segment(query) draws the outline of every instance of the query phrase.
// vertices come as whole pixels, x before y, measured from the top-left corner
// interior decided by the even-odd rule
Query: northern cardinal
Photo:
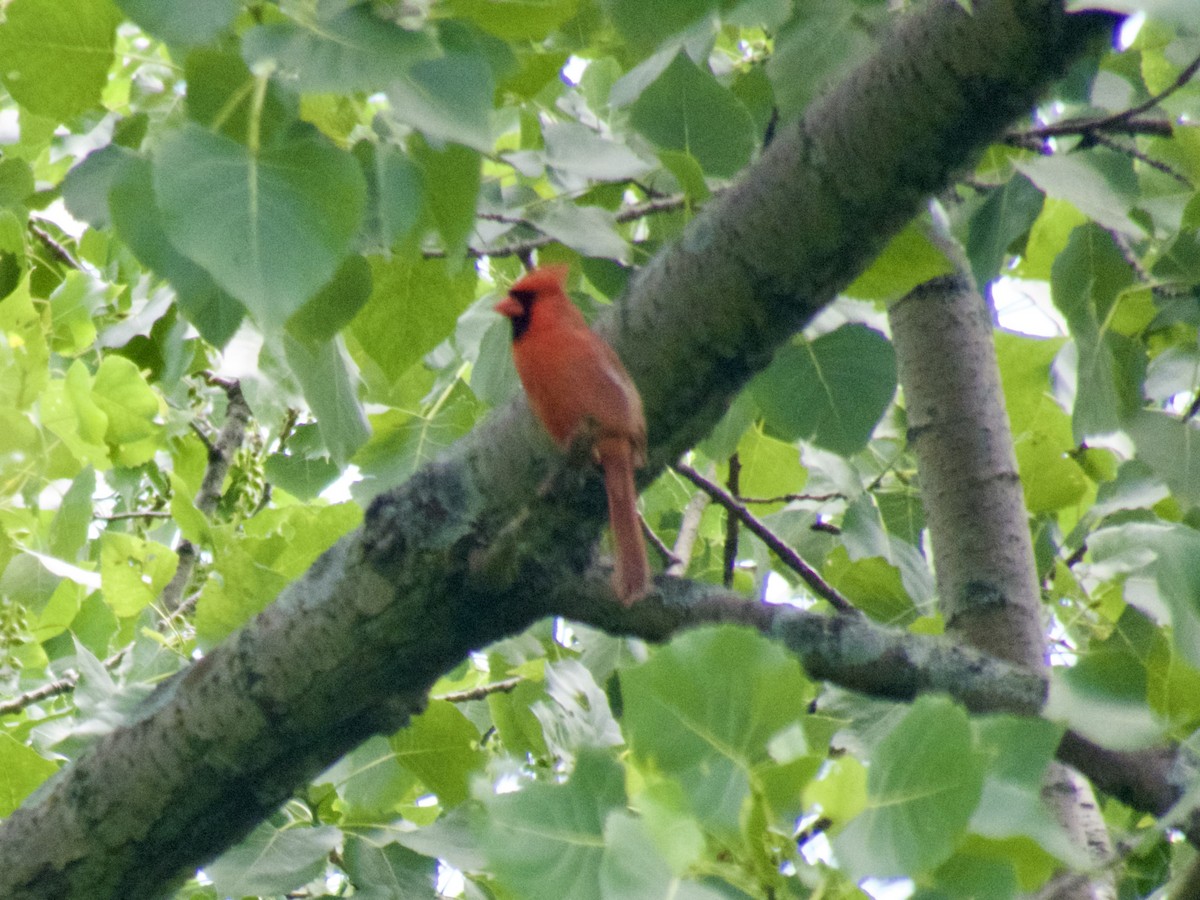
[[[565,451],[580,435],[595,432],[594,454],[604,473],[610,522],[615,546],[614,589],[627,607],[648,592],[650,574],[637,511],[634,470],[645,464],[646,430],[640,395],[617,355],[605,340],[589,328],[581,312],[569,300],[564,290],[568,267],[560,264],[542,266],[517,280],[495,310],[511,319],[515,365],[532,409],[554,441]]]

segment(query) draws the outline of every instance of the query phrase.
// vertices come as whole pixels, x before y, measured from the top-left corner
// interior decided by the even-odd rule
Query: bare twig
[[[147,519],[156,518],[167,519],[171,518],[171,512],[164,510],[144,510],[122,513],[116,513],[109,515],[103,515],[97,514],[93,516],[94,520],[112,522],[136,519]]]
[[[710,496],[713,500],[732,514],[767,545],[770,550],[786,565],[800,576],[814,593],[824,599],[840,613],[860,615],[859,611],[793,550],[747,509],[718,485],[703,476],[692,467],[681,462],[674,465],[674,469]]]
[[[0,715],[15,714],[35,703],[73,691],[77,685],[81,675],[76,669],[67,669],[60,678],[6,701],[0,703]],[[117,666],[129,649],[127,645],[104,660],[102,664],[107,669],[111,670]]]
[[[702,491],[697,491],[685,506],[675,544],[672,550],[674,561],[666,568],[666,574],[678,577],[684,575],[689,565],[698,536],[703,513],[711,501],[709,495]]]
[[[460,703],[483,699],[492,694],[511,692],[526,679],[520,677],[514,677],[505,680],[494,682],[470,689],[451,692],[431,697],[435,700],[441,700],[453,703]]]
[[[644,517],[639,514],[639,520],[644,538],[648,541],[659,556],[668,567],[673,564],[678,560],[671,548],[666,545],[653,529],[649,526]]]
[[[211,516],[220,501],[222,485],[235,455],[243,442],[250,417],[250,410],[237,381],[207,375],[206,381],[226,391],[228,401],[225,422],[214,442],[209,442],[197,428],[208,448],[208,462],[200,488],[194,500],[197,509],[206,517]],[[161,594],[161,600],[165,609],[175,618],[186,614],[192,603],[183,599],[198,558],[198,549],[190,540],[182,539],[176,549],[179,559],[176,572]]]
[[[739,520],[736,515],[729,515],[726,519],[726,528],[723,559],[723,582],[726,588],[732,587],[737,558],[738,544],[738,526]],[[730,456],[728,464],[729,469],[726,485],[729,497],[737,503],[740,492],[740,477],[741,465],[739,457],[736,452]]]

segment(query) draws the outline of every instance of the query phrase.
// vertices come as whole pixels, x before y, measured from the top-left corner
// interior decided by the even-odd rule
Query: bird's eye
[[[520,303],[524,306],[529,306],[533,301],[535,296],[533,291],[525,290],[513,290],[509,292],[511,297]]]

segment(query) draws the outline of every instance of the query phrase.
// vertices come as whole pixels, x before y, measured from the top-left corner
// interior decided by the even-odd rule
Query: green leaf
[[[579,206],[561,203],[549,203],[530,211],[529,218],[536,227],[549,236],[585,256],[601,258],[609,258],[628,262],[630,255],[630,245],[618,232],[615,215],[609,211],[593,206]]]
[[[445,259],[408,259],[397,256],[387,260],[376,257],[370,259],[374,286],[370,299],[351,324],[350,330],[359,345],[390,381],[395,382],[415,363],[451,335],[459,316],[475,299],[476,271],[468,266],[451,274]]]
[[[100,570],[103,590],[106,601],[116,616],[123,618],[135,615],[156,599],[175,573],[179,557],[169,548],[156,542],[144,540],[133,535],[107,530],[101,538]]]
[[[662,149],[686,152],[696,159],[706,174],[730,178],[748,163],[756,142],[755,128],[748,110],[728,89],[720,85],[708,70],[697,67],[685,53],[680,52],[666,69],[637,99],[630,110],[630,121],[634,128]]]
[[[339,799],[346,805],[348,818],[358,821],[372,821],[391,822],[400,804],[410,798],[416,779],[411,773],[400,765],[387,739],[379,735],[369,738],[340,759],[321,776],[318,783],[330,783],[336,788]]]
[[[299,98],[293,93],[284,91],[277,80],[265,81],[265,93],[260,93],[264,83],[250,71],[243,60],[232,48],[219,44],[194,49],[187,54],[184,71],[187,88],[186,110],[192,120],[237,142],[265,147],[277,140],[299,117]]]
[[[796,120],[812,100],[864,59],[876,47],[870,31],[877,24],[885,7],[877,4],[873,13],[862,3],[848,3],[843,0],[817,0],[798,7],[795,16],[780,31],[776,39],[775,51],[767,61],[766,71],[772,83],[780,113],[784,121]]]
[[[190,123],[168,136],[158,148],[154,166],[154,188],[166,233],[174,245],[209,272],[220,285],[239,299],[265,328],[278,328],[332,277],[361,221],[365,199],[365,183],[355,161],[310,127],[297,127],[255,155],[242,145]]]
[[[453,704],[446,701],[433,701],[422,714],[414,718],[409,725],[390,738],[390,744],[400,765],[416,775],[438,798],[444,809],[454,806],[467,799],[470,776],[484,767],[486,757],[479,747],[480,732]]]
[[[950,273],[954,269],[945,254],[931,243],[920,225],[912,223],[896,236],[870,266],[845,291],[846,295],[863,299],[889,302],[902,298],[915,288],[936,277]]]
[[[305,398],[317,419],[321,435],[334,463],[343,467],[370,436],[370,427],[357,395],[357,371],[345,351],[340,338],[315,346],[285,336],[285,351],[289,367],[304,391]]]
[[[463,258],[468,237],[475,226],[475,214],[481,179],[480,156],[466,147],[451,144],[440,150],[434,149],[416,135],[410,144],[411,155],[422,171],[425,187],[424,195],[437,230],[441,234],[448,259],[456,263]]]
[[[114,30],[122,17],[108,0],[73,0],[69,4],[51,0],[13,0],[4,9],[4,20],[0,25],[0,59],[4,60],[0,79],[16,101],[29,111],[62,122],[98,105],[113,59]]]
[[[770,366],[751,383],[751,391],[763,413],[769,430],[786,440],[805,439],[836,453],[849,455],[865,447],[897,388],[895,353],[889,341],[877,331],[859,324],[848,324],[811,342],[806,340],[783,347]]]
[[[68,173],[62,184],[63,199],[71,215],[95,228],[106,228],[109,223],[109,191],[114,181],[127,165],[131,165],[136,158],[132,151],[114,144],[105,147],[91,153]]]
[[[591,129],[575,122],[555,122],[546,124],[542,130],[545,145],[544,156],[546,165],[558,171],[598,181],[626,181],[644,176],[655,167],[644,160],[628,145],[599,135]]]
[[[504,40],[517,43],[542,41],[557,28],[576,14],[580,0],[508,0],[502,3],[496,3],[491,0],[449,0],[445,7],[454,16],[472,21],[482,29]]]
[[[698,20],[715,12],[717,0],[609,0],[606,4],[608,13],[624,39],[632,46],[644,51],[655,47],[666,38],[681,31]]]
[[[309,344],[329,341],[355,317],[368,300],[372,291],[372,272],[367,260],[355,253],[347,257],[329,282],[288,320],[286,328],[289,334]]]
[[[92,386],[93,402],[107,417],[105,440],[113,449],[113,459],[124,466],[136,466],[147,462],[157,451],[163,428],[161,417],[165,411],[165,404],[158,394],[151,388],[134,363],[124,357],[111,354],[102,359]]]
[[[264,468],[264,473],[267,481],[302,501],[309,501],[315,498],[341,475],[343,468],[326,457],[311,457],[306,455],[275,453],[267,457]]]
[[[977,284],[984,286],[998,275],[1013,242],[1028,232],[1043,207],[1044,195],[1025,175],[1017,174],[992,192],[971,218],[965,247]]]
[[[491,121],[494,85],[491,69],[481,57],[464,53],[450,53],[439,58],[421,61],[410,67],[408,73],[391,84],[388,91],[393,113],[399,120],[417,129],[431,139],[454,142],[484,153],[491,151],[493,142]]]
[[[280,829],[269,823],[264,823],[254,830],[246,839],[204,868],[205,876],[211,880],[214,891],[223,896],[268,895],[285,894],[316,878],[324,869],[328,855],[342,840],[342,830],[329,826]]]
[[[213,39],[232,24],[239,8],[238,0],[207,0],[201,4],[188,0],[116,0],[117,5],[146,32],[170,44],[192,46],[205,43]]]
[[[931,870],[951,857],[981,797],[986,757],[975,747],[968,717],[962,709],[946,698],[919,697],[900,723],[875,747],[868,775],[868,808],[833,839],[835,851],[856,879],[868,875],[879,877],[914,875]]]
[[[1125,598],[1155,620],[1169,619],[1172,626],[1171,635],[1180,654],[1194,667],[1200,667],[1200,534],[1191,528],[1176,524],[1131,522],[1098,530],[1089,537],[1088,546],[1099,574],[1130,574],[1125,583]]]
[[[565,785],[532,784],[515,793],[489,797],[486,801],[489,813],[484,840],[487,857],[499,881],[517,896],[531,900],[602,900],[600,873],[605,853],[604,826],[609,813],[625,804],[622,768],[598,750],[581,752],[574,771]]]
[[[629,813],[618,810],[609,814],[606,820],[604,833],[607,846],[599,874],[602,896],[624,900],[658,900],[669,897],[673,900],[722,900],[730,895],[721,890],[678,877],[671,870],[657,849],[645,822]]]
[[[35,182],[32,169],[26,160],[13,157],[0,159],[0,207],[20,208],[35,190]]]
[[[373,237],[381,250],[389,250],[415,242],[419,236],[418,227],[423,222],[426,194],[424,176],[421,168],[398,148],[390,144],[376,144],[361,140],[354,148],[354,154],[363,169],[368,189],[366,224],[365,231]]]
[[[80,550],[85,546],[93,515],[93,497],[96,486],[95,472],[91,467],[82,469],[63,496],[58,510],[51,524],[49,535],[49,550],[52,555],[68,561],[75,560]]]
[[[355,896],[370,900],[398,900],[402,898],[433,897],[436,888],[438,871],[437,860],[416,853],[398,844],[377,842],[368,834],[346,835],[342,857],[342,865],[354,886]]]
[[[1130,210],[1138,201],[1137,183],[1130,160],[1122,154],[1102,148],[1093,148],[1087,153],[1057,154],[1016,161],[1016,167],[1048,196],[1068,201],[1096,222],[1098,227],[1112,229],[1136,238],[1145,237],[1145,228],[1130,217]]]
[[[0,330],[7,338],[0,341],[0,407],[26,411],[35,401],[49,382],[49,349],[46,339],[46,328],[42,315],[34,306],[27,279],[23,279],[16,289],[0,303]]]
[[[1130,345],[1109,331],[1111,317],[1120,292],[1133,282],[1134,274],[1111,235],[1095,224],[1076,229],[1052,270],[1052,298],[1067,320],[1078,349],[1076,399],[1073,420],[1075,442],[1082,443],[1089,436],[1118,430],[1126,416],[1141,406],[1140,380],[1136,359],[1128,359]]]
[[[243,54],[250,68],[257,71],[269,60],[303,92],[340,92],[384,90],[395,80],[403,78],[407,69],[415,62],[432,57],[437,52],[434,43],[424,32],[405,29],[372,12],[368,4],[351,5],[330,18],[309,22],[274,22],[251,29],[243,38]]]
[[[35,790],[59,768],[57,764],[43,757],[8,734],[0,731],[0,817],[8,817]]]
[[[200,546],[206,546],[212,544],[208,521],[196,506],[183,480],[175,472],[168,472],[172,491],[170,503],[171,517],[179,527],[182,534],[186,539]]]
[[[109,194],[109,203],[114,227],[141,263],[170,282],[175,291],[180,310],[208,342],[219,348],[224,346],[237,330],[244,316],[244,307],[217,284],[207,271],[179,252],[167,238],[154,194],[151,163],[147,160],[138,158],[122,168],[115,178]]]
[[[772,764],[767,748],[769,739],[800,718],[812,693],[795,659],[756,633],[741,628],[703,628],[678,637],[642,665],[621,673],[625,731],[631,748],[639,763],[675,778],[682,784],[696,816],[707,825],[727,835],[737,834],[742,813],[758,770]]]
[[[1197,441],[1197,427],[1193,422],[1156,410],[1141,410],[1124,423],[1125,429],[1136,446],[1137,458],[1148,464],[1169,486],[1173,494],[1180,502],[1190,506],[1200,505],[1200,446]]]

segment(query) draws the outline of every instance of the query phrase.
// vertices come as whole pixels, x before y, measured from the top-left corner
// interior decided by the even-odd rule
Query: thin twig
[[[800,576],[814,593],[824,599],[840,613],[860,615],[859,611],[793,550],[747,509],[718,485],[703,476],[692,467],[680,462],[672,466],[675,470],[708,494],[713,500],[735,516],[754,534],[762,540],[781,561]]]
[[[673,552],[649,525],[645,518],[639,514],[639,520],[644,538],[648,541],[663,561],[668,567],[677,562],[677,558]]]
[[[112,522],[135,519],[143,519],[156,518],[167,519],[171,518],[171,512],[164,510],[145,510],[121,513],[116,513],[109,515],[103,515],[97,514],[92,517],[96,520],[108,522]]]
[[[0,703],[0,715],[14,714],[39,701],[71,692],[75,689],[81,676],[76,669],[67,669],[59,679]],[[102,665],[109,670],[116,667],[131,647],[127,646],[122,648],[103,661]]]
[[[738,544],[738,529],[739,519],[735,514],[726,517],[726,528],[723,558],[723,582],[726,588],[732,587],[737,558]],[[740,477],[741,465],[739,455],[735,452],[730,457],[728,463],[728,475],[726,484],[729,498],[737,502],[740,492]]]
[[[251,412],[237,381],[206,374],[206,382],[225,390],[228,399],[225,422],[214,442],[209,442],[197,427],[208,448],[208,462],[200,488],[194,500],[197,510],[206,517],[211,517],[220,501],[223,483],[237,451],[243,443]],[[161,593],[161,602],[173,619],[186,615],[192,605],[183,599],[199,556],[199,551],[190,540],[182,539],[177,546],[178,564],[174,575]]]
[[[739,496],[738,500],[745,504],[775,504],[799,501],[814,502],[827,502],[846,498],[845,494],[838,492],[823,494],[815,494],[793,493],[773,497],[757,498]]]
[[[492,694],[510,692],[525,680],[520,676],[504,680],[490,683],[475,688],[451,692],[431,697],[435,700],[441,700],[453,703],[460,703],[483,699]]]
[[[668,566],[665,575],[680,577],[685,574],[689,565],[699,533],[704,511],[712,501],[705,491],[697,491],[686,504],[672,553],[675,561]]]

